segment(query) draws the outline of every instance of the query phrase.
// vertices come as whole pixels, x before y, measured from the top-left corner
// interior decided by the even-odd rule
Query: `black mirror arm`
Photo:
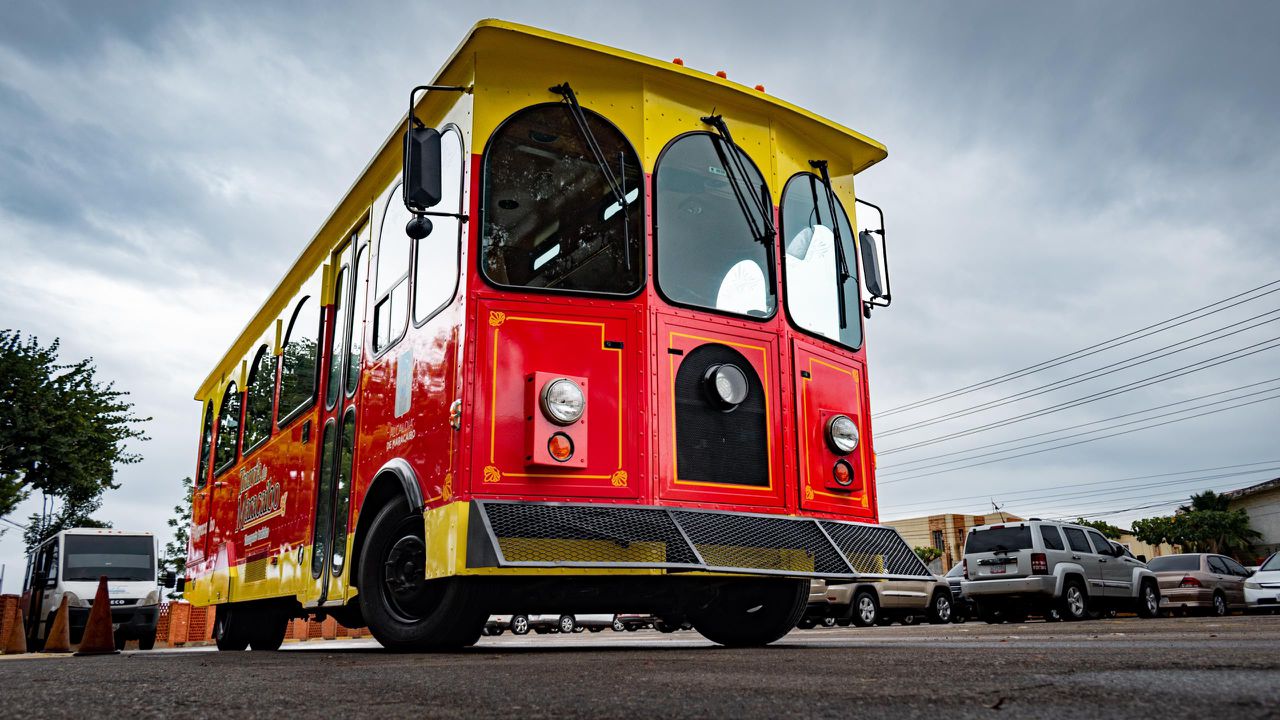
[[[864,301],[864,312],[868,318],[872,307],[888,307],[891,303],[891,288],[890,271],[887,248],[887,233],[885,229],[884,214],[879,206],[857,197],[854,202],[874,209],[880,217],[880,229],[866,231],[880,236],[880,243],[882,251],[879,255],[884,268],[884,291],[882,295],[872,296],[868,301]]]
[[[427,126],[417,118],[414,112],[419,92],[439,91],[450,92],[459,92],[465,94],[472,94],[474,90],[473,86],[440,85],[420,85],[413,88],[410,93],[408,110],[406,122],[406,135],[414,128],[423,128]],[[445,213],[429,211],[417,211],[410,209],[416,216],[427,216],[454,217],[463,222],[468,222],[468,216],[461,213]],[[407,166],[408,145],[406,145],[402,159],[402,165]]]

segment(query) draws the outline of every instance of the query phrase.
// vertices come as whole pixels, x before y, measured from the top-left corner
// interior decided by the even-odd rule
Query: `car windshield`
[[[1200,570],[1200,555],[1172,555],[1154,558],[1147,563],[1149,569],[1154,572],[1184,572]]]
[[[71,535],[65,537],[64,581],[95,581],[105,574],[110,580],[131,581],[155,581],[154,541],[148,536],[98,535]]]
[[[765,197],[768,191],[761,174],[746,155],[717,136],[706,133],[692,133],[675,140],[662,155],[654,181],[656,197],[655,230],[657,249],[658,286],[671,302],[761,318],[773,315],[776,305],[775,279],[768,266],[772,238],[758,236],[760,220],[750,196]],[[742,163],[731,162],[730,152],[737,153]],[[746,177],[739,177],[739,167],[745,170]]]
[[[1002,527],[974,531],[969,534],[966,545],[966,553],[980,553],[1002,551],[1012,551],[1032,548],[1032,538],[1030,526]]]
[[[1259,567],[1259,571],[1280,571],[1280,553],[1276,553],[1270,557]]]
[[[860,305],[854,235],[847,214],[837,198],[829,202],[825,183],[813,173],[803,173],[791,178],[784,191],[781,209],[787,310],[793,322],[802,329],[853,348],[861,345]],[[836,252],[837,226],[848,278],[840,276],[840,254]],[[845,296],[845,324],[841,327],[839,293]],[[837,215],[833,221],[831,210],[833,205]]]

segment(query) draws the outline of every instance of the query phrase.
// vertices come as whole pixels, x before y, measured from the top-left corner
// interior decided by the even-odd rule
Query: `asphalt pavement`
[[[453,654],[392,654],[370,640],[292,642],[276,653],[224,653],[200,648],[138,652],[95,658],[0,658],[0,717],[149,718],[408,717],[478,718],[643,717],[883,717],[906,718],[998,717],[1261,718],[1280,718],[1280,616],[1237,616],[1226,618],[1114,619],[1076,623],[981,624],[797,630],[770,648],[735,651],[713,646],[695,633],[615,632],[484,638],[473,648]]]

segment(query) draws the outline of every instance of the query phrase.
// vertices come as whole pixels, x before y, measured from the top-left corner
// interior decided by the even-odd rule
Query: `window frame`
[[[212,457],[214,432],[214,405],[211,399],[206,399],[201,427],[197,464],[195,490],[199,491],[206,487],[210,478],[210,471],[213,461]]]
[[[456,134],[460,153],[461,167],[458,203],[455,212],[467,216],[466,220],[459,218],[455,242],[454,282],[448,299],[423,316],[422,320],[417,320],[418,309],[417,276],[419,249],[422,242],[430,237],[413,241],[411,249],[410,266],[411,270],[409,322],[416,330],[424,326],[457,300],[463,266],[463,239],[471,220],[466,201],[466,192],[468,185],[468,159],[465,139],[461,130],[456,124],[449,123],[441,131],[442,137],[450,132]]]
[[[355,273],[348,262],[342,262],[334,273],[334,280],[330,298],[333,309],[333,321],[327,328],[329,332],[321,347],[329,350],[325,355],[327,366],[323,380],[324,390],[324,402],[323,406],[326,411],[332,410],[345,396],[345,392],[334,388],[335,380],[340,389],[345,380],[346,362],[349,354],[350,336],[341,337],[343,330],[350,331],[348,320],[351,314],[351,308],[354,291],[351,279]],[[340,341],[346,341],[340,350],[338,346]]]
[[[668,305],[697,312],[705,312],[730,318],[761,323],[771,322],[777,317],[779,308],[783,303],[779,286],[782,271],[777,268],[779,261],[777,250],[773,253],[775,285],[773,289],[774,307],[767,316],[753,316],[674,300],[662,289],[659,255],[659,235],[660,219],[658,209],[658,178],[662,163],[668,152],[682,140],[694,135],[704,135],[716,140],[725,141],[718,133],[702,130],[683,132],[668,141],[656,158],[652,175],[650,192],[652,208],[650,213],[651,251],[653,255],[653,271],[654,285],[658,295]],[[775,228],[780,232],[779,218],[767,178],[749,154],[735,143],[735,147],[764,181],[764,185],[769,195],[769,209]],[[770,274],[768,268],[763,268],[767,284]],[[776,236],[773,242],[779,242]]]
[[[1094,548],[1094,554],[1111,557],[1115,556],[1112,542],[1108,539],[1099,531],[1091,529],[1086,531],[1086,534]],[[1098,543],[1100,539],[1102,543],[1102,549],[1099,548]]]
[[[413,283],[416,242],[404,236],[410,242],[405,274],[401,276],[389,287],[384,295],[376,296],[378,284],[383,235],[389,208],[393,202],[402,201],[400,190],[404,181],[400,175],[389,186],[387,192],[388,196],[378,216],[377,233],[370,243],[373,253],[370,261],[369,286],[376,294],[365,309],[370,317],[367,340],[372,352],[372,358],[376,360],[384,356],[404,339],[412,322],[413,306]],[[405,286],[406,305],[405,319],[396,336],[389,338],[385,346],[376,348],[378,307],[393,294],[402,281]]]
[[[245,420],[242,432],[242,458],[248,457],[262,447],[274,436],[276,408],[278,399],[279,383],[278,375],[279,367],[279,358],[272,352],[269,343],[262,343],[259,347],[250,366],[249,374],[244,391],[244,404],[243,416]],[[249,413],[249,388],[253,385],[254,369],[259,360],[270,357],[272,362],[272,389],[270,406],[267,417],[266,434],[252,445],[244,446],[245,435]]]
[[[1067,549],[1067,544],[1064,539],[1061,530],[1058,526],[1050,525],[1039,525],[1040,530],[1041,542],[1045,550],[1064,551]],[[1052,546],[1050,540],[1052,538],[1056,539],[1057,547]]]
[[[282,396],[284,374],[283,355],[287,348],[294,329],[297,325],[301,311],[308,300],[315,299],[322,301],[323,297],[311,293],[299,299],[295,306],[281,346],[281,357],[278,363],[279,369],[276,382],[275,400],[276,430],[283,430],[298,418],[314,408],[320,384],[320,370],[324,358],[322,353],[325,323],[324,304],[320,302],[319,320],[317,334],[317,354],[311,392],[308,400],[304,401],[284,415],[280,415],[280,403]]]
[[[243,394],[238,388],[237,384],[234,379],[228,382],[223,391],[221,400],[219,404],[213,444],[214,448],[214,461],[213,475],[215,479],[221,476],[236,465],[241,458],[241,441],[243,436],[244,402]],[[228,400],[231,396],[240,396],[238,412],[235,445],[231,458],[220,465],[216,465],[217,459],[218,441],[221,437],[221,424],[223,417],[223,410]],[[226,391],[233,389],[237,389],[230,397]]]
[[[648,209],[649,196],[644,179],[643,158],[637,150],[636,146],[617,124],[601,113],[583,106],[583,112],[592,114],[615,130],[635,156],[641,180],[637,185],[640,195],[637,199],[640,209],[639,236],[637,244],[639,251],[635,259],[639,281],[634,291],[626,293],[578,290],[564,290],[500,284],[490,278],[485,271],[483,229],[485,221],[485,172],[492,145],[507,124],[522,113],[541,107],[562,107],[565,103],[552,101],[532,104],[514,111],[500,122],[490,134],[481,157],[479,172],[479,197],[476,205],[478,221],[477,241],[475,259],[477,271],[484,284],[497,291],[527,293],[543,295],[601,298],[623,300],[636,297],[645,291],[648,281],[648,270],[644,237],[654,226],[651,221],[653,216]]]
[[[816,173],[802,171],[793,175],[785,182],[779,199],[777,248],[775,252],[780,261],[781,301],[788,324],[794,329],[802,334],[852,352],[860,351],[865,343],[865,323],[862,310],[860,266],[858,256],[856,216],[850,216],[832,187],[832,193],[838,208],[849,221],[849,227],[854,236],[847,240],[853,245],[854,256],[845,258],[851,270],[856,287],[855,294],[856,301],[852,307],[846,301],[846,320],[855,315],[859,326],[859,342],[855,347],[805,328],[797,322],[790,312],[788,281],[785,256],[787,231],[784,224],[785,212],[785,201],[790,184],[803,176],[811,176],[821,185],[826,185]]]
[[[369,311],[368,294],[370,287],[369,276],[372,272],[372,216],[369,221],[370,239],[362,241],[357,240],[354,257],[353,282],[355,290],[352,297],[353,308],[358,305],[361,311],[360,316],[356,317],[353,311],[351,331],[349,335],[344,364],[344,394],[346,399],[354,398],[360,385],[363,373],[363,360],[369,345],[369,338],[365,335],[371,324],[365,321]],[[354,299],[361,286],[360,265],[362,260],[366,261],[365,276],[363,283],[364,296],[359,302]],[[356,365],[353,378],[351,368],[353,344],[359,337],[359,353],[355,360]]]
[[[1089,553],[1093,553],[1092,547],[1087,534],[1084,529],[1072,527],[1064,527],[1062,530],[1071,552],[1078,553],[1084,552]],[[1079,549],[1074,541],[1073,532],[1078,535],[1083,542],[1085,549]]]

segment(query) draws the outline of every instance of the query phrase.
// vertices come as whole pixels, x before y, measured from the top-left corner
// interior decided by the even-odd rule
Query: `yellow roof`
[[[710,84],[734,94],[742,104],[757,107],[771,116],[783,116],[824,146],[846,148],[854,174],[888,157],[884,145],[864,135],[783,100],[738,83],[680,65],[524,25],[491,19],[477,22],[435,76],[431,84],[471,84],[474,57],[500,50],[502,55],[519,54],[522,47],[554,45],[565,52],[591,53],[654,70],[681,84]],[[210,397],[238,370],[238,366],[293,298],[295,292],[327,258],[330,249],[364,213],[371,199],[381,193],[377,177],[398,171],[400,159],[400,139],[406,117],[402,116],[377,152],[315,234],[265,302],[194,395],[199,401]],[[428,121],[441,108],[455,100],[457,95],[427,92],[416,108],[418,116]]]

